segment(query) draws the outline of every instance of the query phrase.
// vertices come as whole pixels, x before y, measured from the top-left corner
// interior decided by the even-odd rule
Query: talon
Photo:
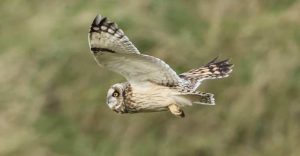
[[[178,117],[182,117],[181,118],[185,117],[185,115],[182,109],[180,109],[180,107],[175,104],[171,104],[173,105],[168,106],[171,113]]]

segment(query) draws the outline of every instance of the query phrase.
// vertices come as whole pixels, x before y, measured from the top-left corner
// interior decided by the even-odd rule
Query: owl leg
[[[172,104],[168,106],[169,109],[171,113],[178,117],[182,117],[181,118],[185,117],[185,115],[182,109],[180,109],[180,107],[175,104]]]

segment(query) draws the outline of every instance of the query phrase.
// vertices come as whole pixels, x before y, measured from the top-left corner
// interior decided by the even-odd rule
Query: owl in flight
[[[184,117],[185,115],[182,108],[194,104],[215,105],[214,95],[210,93],[199,92],[197,89],[203,80],[228,77],[232,70],[233,65],[227,61],[229,60],[217,61],[217,58],[198,68],[187,71],[178,75],[170,66],[163,61],[155,57],[147,55],[141,54],[137,48],[133,45],[121,29],[118,28],[117,24],[109,20],[105,17],[97,15],[91,25],[88,38],[89,42],[90,50],[95,59],[99,65],[120,74],[126,78],[127,82],[114,84],[108,91],[106,102],[110,109],[118,113],[131,113],[146,112],[169,111],[173,114],[179,117]]]

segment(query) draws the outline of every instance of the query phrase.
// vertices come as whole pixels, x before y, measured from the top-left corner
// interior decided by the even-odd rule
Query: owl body
[[[128,82],[123,83],[119,83],[112,86],[109,90],[107,96],[107,103],[112,110],[116,112],[121,114],[126,113],[153,112],[164,111],[170,110],[174,114],[178,116],[183,117],[184,113],[181,108],[186,106],[190,106],[194,103],[212,105],[214,105],[214,101],[213,94],[207,93],[203,93],[193,90],[188,89],[183,85],[171,87],[159,85],[150,82],[139,85],[132,85]]]
[[[92,23],[89,33],[89,42],[90,50],[99,65],[120,74],[126,78],[128,82],[115,84],[108,90],[106,102],[110,109],[118,113],[133,113],[146,112],[169,111],[173,114],[180,117],[184,117],[183,107],[194,104],[215,105],[214,95],[210,93],[199,92],[197,89],[203,80],[222,78],[228,77],[232,70],[233,65],[229,64],[228,60],[216,61],[217,58],[198,68],[187,71],[178,75],[170,66],[163,61],[152,56],[141,54],[137,48],[133,45],[121,29],[118,28],[117,24],[109,20],[105,17],[98,15]]]
[[[112,91],[108,93],[107,98],[122,98],[119,102],[120,106],[113,110],[116,112],[121,113],[128,113],[147,112],[151,112],[164,111],[168,110],[168,106],[173,103],[174,105],[175,101],[174,96],[179,93],[177,89],[164,86],[159,86],[155,84],[150,82],[146,84],[140,85],[130,85],[127,81],[126,83],[118,84],[112,86],[110,90],[116,91],[117,86],[121,87],[119,95],[124,97],[117,97],[109,96],[113,93]]]
[[[159,86],[152,83],[150,83],[145,86],[133,85],[132,84],[132,89],[133,93],[131,98],[134,102],[133,104],[135,108],[139,111],[143,112],[160,111],[167,110],[167,106],[171,103],[173,102],[171,95],[173,91],[173,90],[167,87],[163,86]]]

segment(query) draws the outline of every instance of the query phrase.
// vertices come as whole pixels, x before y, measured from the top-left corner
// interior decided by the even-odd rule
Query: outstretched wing
[[[99,52],[104,51],[108,52],[125,53],[140,53],[136,47],[132,44],[128,38],[121,29],[118,28],[117,24],[111,21],[110,21],[105,17],[103,17],[99,15],[97,15],[94,20],[91,26],[88,39],[89,39],[90,50],[93,52]]]
[[[133,53],[118,53],[102,52],[100,53],[94,53],[94,57],[95,57],[97,62],[103,66],[113,71],[122,75],[131,83],[138,83],[151,82],[167,86],[176,86],[180,83],[180,79],[176,73],[176,72],[171,69],[166,63],[159,59],[151,56]]]
[[[98,15],[94,20],[91,26],[89,37],[89,42],[91,51],[97,62],[101,65],[109,69],[122,75],[131,83],[140,83],[151,82],[167,86],[177,86],[181,80],[175,72],[166,63],[159,59],[151,56],[146,55],[142,55],[129,40],[125,35],[121,29],[119,29],[115,23],[108,21],[106,17],[102,17]]]
[[[217,62],[217,58],[215,58],[207,64],[199,68],[190,70],[187,72],[180,74],[179,77],[189,82],[186,87],[191,89],[193,90],[197,89],[203,80],[209,79],[224,78],[229,76],[229,75],[232,71],[233,64],[230,64],[228,59],[226,60],[221,61]]]

